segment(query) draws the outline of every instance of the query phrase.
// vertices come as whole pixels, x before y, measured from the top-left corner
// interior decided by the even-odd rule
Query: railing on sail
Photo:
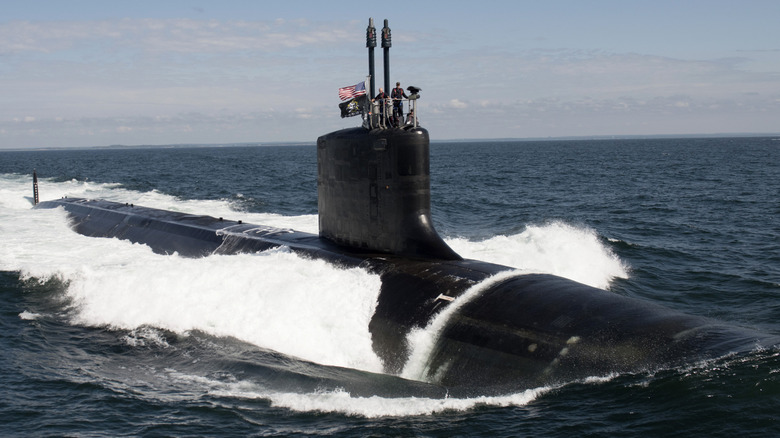
[[[414,94],[407,99],[394,99],[390,98],[371,101],[370,111],[365,115],[364,126],[369,129],[406,128],[410,127],[415,128],[419,126],[419,121],[417,115],[417,104],[418,94]],[[400,111],[396,111],[394,102],[400,102]],[[408,112],[404,115],[403,108],[409,108]]]

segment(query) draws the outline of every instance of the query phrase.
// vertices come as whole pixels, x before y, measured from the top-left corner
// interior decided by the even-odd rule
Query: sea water
[[[668,370],[599,376],[554,387],[541,387],[499,397],[452,398],[444,388],[419,381],[428,351],[447,316],[444,311],[429,326],[408,336],[412,352],[401,376],[383,375],[381,362],[372,350],[368,326],[380,288],[379,277],[360,269],[347,269],[300,257],[282,247],[262,253],[192,259],[154,254],[148,247],[116,239],[90,238],[71,232],[64,211],[31,209],[33,167],[39,172],[41,200],[69,197],[99,198],[317,233],[316,146],[131,148],[0,152],[0,427],[5,435],[98,436],[148,435],[345,436],[483,436],[656,435],[720,436],[780,434],[780,349],[759,350]],[[773,138],[709,138],[558,141],[434,142],[431,147],[433,221],[449,245],[462,256],[512,266],[519,272],[548,272],[628,296],[780,335],[780,140]]]

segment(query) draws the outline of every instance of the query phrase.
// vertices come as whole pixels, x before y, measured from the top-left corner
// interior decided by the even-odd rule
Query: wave
[[[256,398],[268,400],[272,406],[280,407],[299,412],[337,413],[368,418],[391,417],[399,417],[431,415],[449,411],[468,411],[480,406],[504,407],[509,406],[525,406],[552,389],[550,388],[529,389],[515,394],[503,396],[485,396],[469,398],[449,398],[435,399],[412,397],[389,398],[376,396],[366,397],[355,397],[343,390],[325,391],[306,394],[258,391],[247,388],[240,383],[216,390],[213,394],[225,396],[252,399]]]
[[[554,221],[541,225],[528,225],[522,233],[506,236],[500,235],[481,241],[471,241],[462,238],[448,239],[447,243],[457,252],[466,258],[476,259],[514,267],[527,272],[548,273],[571,279],[598,288],[607,289],[614,278],[628,278],[629,267],[621,260],[601,241],[594,230],[583,227],[578,227],[559,221]]]

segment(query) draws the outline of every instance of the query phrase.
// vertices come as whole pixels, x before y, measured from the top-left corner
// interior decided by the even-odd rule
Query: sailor
[[[397,127],[403,118],[403,103],[402,99],[407,97],[403,89],[400,85],[400,82],[397,82],[395,88],[391,92],[391,97],[393,100],[393,116]]]
[[[384,93],[383,88],[379,87],[379,91],[375,97],[374,97],[373,101],[379,101],[380,103],[379,107],[380,109],[379,113],[382,120],[386,119],[385,118],[385,111],[386,101],[388,98],[388,94]]]

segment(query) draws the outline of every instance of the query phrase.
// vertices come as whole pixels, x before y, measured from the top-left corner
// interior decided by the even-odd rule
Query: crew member
[[[379,104],[380,109],[379,113],[382,120],[386,119],[385,118],[385,111],[386,101],[388,97],[386,93],[384,93],[383,88],[379,87],[379,91],[373,100],[376,101],[380,101],[380,106]]]
[[[398,126],[403,118],[403,103],[402,99],[407,97],[403,89],[400,85],[400,82],[397,82],[395,88],[391,92],[391,97],[393,100],[393,116],[396,126]]]
[[[383,87],[382,89],[380,86],[379,91],[373,100],[375,101],[380,99],[383,100],[388,98],[387,94],[385,92],[384,94]]]

